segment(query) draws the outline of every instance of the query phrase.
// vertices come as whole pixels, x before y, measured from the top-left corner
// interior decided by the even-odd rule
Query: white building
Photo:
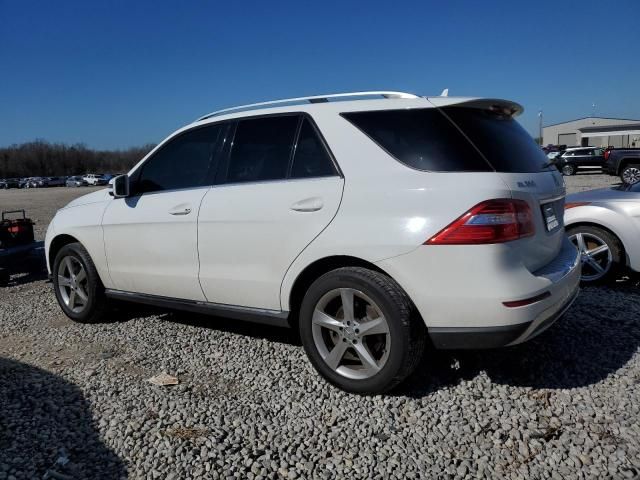
[[[542,145],[593,146],[634,147],[640,147],[640,120],[597,117],[588,117],[551,125],[543,126],[543,140]]]

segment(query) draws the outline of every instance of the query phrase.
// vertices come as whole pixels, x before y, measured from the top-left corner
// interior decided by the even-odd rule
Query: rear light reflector
[[[520,300],[503,302],[503,305],[507,307],[512,308],[524,306],[532,304],[547,298],[551,296],[550,292],[546,291],[546,292],[531,298]]]
[[[581,206],[589,205],[592,202],[566,202],[564,208],[565,210]]]
[[[475,206],[425,242],[426,245],[436,245],[489,244],[508,242],[533,235],[535,231],[531,209],[526,201],[515,199],[493,199],[481,203]]]

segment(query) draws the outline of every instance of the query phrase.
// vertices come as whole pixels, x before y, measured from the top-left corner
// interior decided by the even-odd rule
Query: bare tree
[[[0,148],[0,178],[35,176],[52,176],[77,175],[91,172],[96,173],[117,173],[127,171],[154,147],[151,143],[140,147],[134,147],[124,150],[93,150],[82,144],[69,145],[57,143],[51,143],[37,138],[35,141],[21,144],[16,144],[6,147]]]

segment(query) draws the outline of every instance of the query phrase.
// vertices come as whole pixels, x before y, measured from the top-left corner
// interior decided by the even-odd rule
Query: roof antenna
[[[442,97],[448,97],[449,89],[447,88],[445,88],[440,95]]]

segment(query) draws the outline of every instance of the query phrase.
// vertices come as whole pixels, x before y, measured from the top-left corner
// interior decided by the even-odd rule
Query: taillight
[[[535,231],[531,209],[528,203],[522,200],[512,199],[494,199],[480,203],[465,213],[424,243],[430,245],[471,244],[489,244],[506,242],[533,235]]]
[[[605,150],[604,153],[604,159],[605,161],[608,160],[609,157],[611,152],[610,150]]]

